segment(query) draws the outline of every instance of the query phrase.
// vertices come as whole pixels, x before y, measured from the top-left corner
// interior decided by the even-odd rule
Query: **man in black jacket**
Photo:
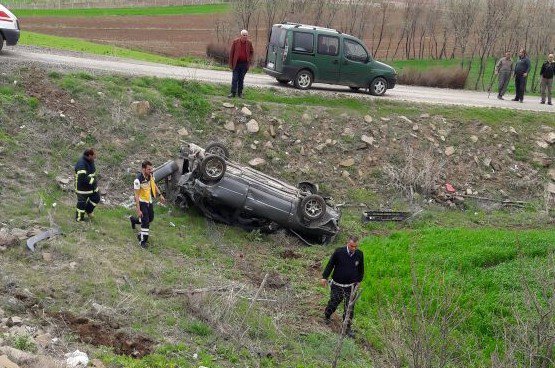
[[[330,318],[342,301],[344,302],[344,309],[343,320],[345,319],[351,294],[355,286],[362,281],[364,274],[364,265],[363,252],[357,249],[358,245],[358,237],[351,235],[346,247],[337,248],[331,257],[322,275],[321,284],[326,287],[330,274],[332,274],[332,278],[329,282],[331,289],[330,299],[325,310],[325,320],[328,325],[330,322]],[[354,304],[348,317],[347,326],[347,334],[351,337],[355,336],[350,328],[354,314]]]
[[[75,166],[75,189],[77,197],[76,214],[76,221],[80,222],[85,219],[84,215],[87,214],[89,218],[92,218],[94,209],[100,201],[100,196],[97,184],[96,171],[94,162],[96,155],[95,150],[91,148],[84,151],[83,156],[78,161]]]
[[[554,54],[548,54],[548,60],[542,65],[540,73],[541,77],[540,89],[541,91],[541,104],[544,104],[546,100],[546,89],[547,91],[547,103],[552,106],[552,91],[553,79],[555,71],[555,67]]]
[[[524,95],[526,87],[526,79],[531,66],[531,62],[527,55],[526,50],[521,49],[519,53],[519,59],[516,63],[514,71],[515,79],[515,83],[516,95],[513,101],[518,101],[523,102]]]

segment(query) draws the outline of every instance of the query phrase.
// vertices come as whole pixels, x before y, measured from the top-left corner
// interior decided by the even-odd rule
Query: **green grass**
[[[54,36],[31,32],[22,32],[19,43],[23,45],[37,46],[42,47],[82,52],[99,55],[132,59],[175,66],[194,67],[200,67],[218,69],[223,69],[225,68],[213,65],[207,60],[203,58],[189,56],[177,59],[135,50],[108,45],[103,45],[75,38]]]
[[[192,5],[178,6],[153,7],[113,8],[94,8],[50,9],[14,9],[13,12],[18,18],[33,17],[95,17],[118,16],[159,16],[182,15],[214,14],[225,13],[230,9],[229,4],[222,3],[220,4]]]

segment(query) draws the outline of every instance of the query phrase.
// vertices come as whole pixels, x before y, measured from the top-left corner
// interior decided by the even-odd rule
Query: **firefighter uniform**
[[[77,196],[76,215],[76,221],[83,221],[85,213],[90,216],[100,201],[100,196],[97,184],[96,171],[94,161],[90,160],[85,156],[84,156],[79,159],[74,168],[75,170],[75,191]]]
[[[138,237],[142,246],[145,247],[149,236],[149,227],[154,218],[153,198],[156,198],[157,188],[155,182],[154,176],[152,175],[148,178],[145,177],[143,173],[139,173],[134,181],[134,189],[139,198],[139,205],[142,216],[142,218],[130,217],[131,223],[133,227],[139,223],[141,227]]]

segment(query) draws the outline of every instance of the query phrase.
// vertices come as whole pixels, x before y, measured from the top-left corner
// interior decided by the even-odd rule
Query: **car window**
[[[311,53],[314,51],[314,36],[312,33],[298,32],[294,32],[293,43],[293,51],[297,51]]]
[[[284,47],[287,31],[281,27],[273,27],[272,30],[269,43],[274,45],[278,45],[280,47]]]
[[[339,51],[339,38],[331,36],[319,35],[318,38],[318,53],[325,55],[337,56]]]
[[[345,50],[344,53],[346,58],[353,61],[361,62],[365,62],[368,58],[368,54],[363,46],[359,43],[353,40],[348,39],[344,39],[344,46]]]

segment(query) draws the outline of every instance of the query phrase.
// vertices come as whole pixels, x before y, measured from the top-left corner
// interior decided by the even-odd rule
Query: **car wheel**
[[[351,86],[349,87],[351,91],[355,92],[359,91],[360,87],[357,87]]]
[[[371,94],[376,96],[380,96],[384,95],[387,89],[387,82],[384,78],[380,77],[377,77],[371,82],[370,87],[370,92]]]
[[[301,193],[304,194],[310,195],[311,194],[315,194],[319,191],[318,190],[317,186],[309,182],[302,182],[298,184],[298,187]]]
[[[211,142],[206,146],[205,151],[206,153],[216,155],[224,158],[225,159],[229,158],[229,152],[226,146],[221,143],[217,142]]]
[[[200,171],[203,179],[210,182],[218,181],[222,178],[225,173],[226,169],[226,164],[225,159],[217,155],[209,155],[204,158],[200,165]]]
[[[285,79],[276,78],[278,82],[279,83],[283,85],[287,85],[290,81],[291,80]]]
[[[4,39],[2,34],[0,32],[0,51],[2,50],[4,43]]]
[[[326,204],[324,199],[320,196],[315,194],[311,194],[303,198],[300,205],[300,211],[303,218],[307,220],[312,221],[317,220],[323,217],[326,211]]]
[[[296,77],[295,76],[294,84],[296,88],[300,89],[305,90],[310,88],[313,82],[313,77],[312,73],[308,70],[304,69],[304,70],[299,71]]]

